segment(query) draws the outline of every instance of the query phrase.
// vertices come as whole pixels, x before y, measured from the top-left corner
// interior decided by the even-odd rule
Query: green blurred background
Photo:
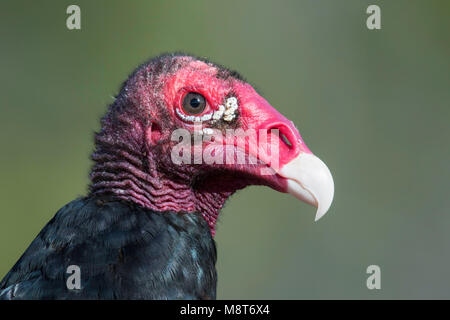
[[[0,278],[10,269],[39,231],[61,206],[86,192],[93,132],[99,128],[99,119],[121,83],[136,66],[152,56],[169,51],[185,51],[209,58],[239,71],[254,84],[270,103],[296,123],[310,149],[327,163],[335,179],[335,201],[328,214],[317,223],[313,223],[315,210],[290,196],[262,187],[251,187],[233,196],[222,212],[216,237],[218,249],[218,298],[286,299],[321,298],[450,298],[450,218],[449,214],[450,26],[450,1],[137,1],[31,1],[1,0],[0,8]],[[69,32],[66,27],[66,9],[71,3],[81,6],[82,30]],[[371,31],[366,28],[366,8],[370,3],[381,6],[382,30]],[[366,267],[372,264],[381,266],[381,290],[367,290],[366,285]]]

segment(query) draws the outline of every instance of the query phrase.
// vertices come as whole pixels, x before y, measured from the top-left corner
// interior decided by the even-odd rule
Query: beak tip
[[[281,175],[288,179],[288,192],[300,199],[318,208],[317,209],[315,220],[316,222],[325,215],[331,206],[334,196],[334,183],[333,178],[327,166],[318,158],[311,154],[302,154],[281,170]]]
[[[329,210],[333,201],[334,195],[334,183],[331,174],[330,175],[330,179],[331,183],[329,183],[329,187],[327,191],[323,193],[323,197],[319,203],[315,218],[315,221],[317,221],[325,215]]]
[[[330,206],[331,206],[331,200],[330,202],[326,209],[324,209],[320,206],[319,206],[315,216],[315,220],[314,221],[316,222],[322,218],[328,211]]]

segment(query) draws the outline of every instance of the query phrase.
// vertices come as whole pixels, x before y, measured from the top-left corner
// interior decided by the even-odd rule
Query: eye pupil
[[[190,103],[191,107],[196,108],[198,108],[199,107],[201,103],[200,99],[196,98],[192,98],[194,99],[191,99]]]
[[[183,100],[182,107],[185,113],[189,115],[198,115],[202,113],[205,109],[207,104],[205,98],[201,94],[194,92],[190,92],[185,95],[185,96]]]

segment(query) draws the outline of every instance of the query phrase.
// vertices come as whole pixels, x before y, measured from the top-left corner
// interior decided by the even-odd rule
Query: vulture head
[[[209,224],[212,235],[214,235],[218,214],[228,197],[238,190],[250,185],[266,185],[278,191],[288,193],[303,201],[317,207],[316,220],[323,216],[330,207],[334,192],[333,179],[327,166],[309,150],[294,124],[277,111],[246,82],[238,73],[206,60],[183,54],[166,54],[153,59],[137,68],[125,82],[116,98],[102,119],[102,126],[95,139],[95,150],[92,156],[94,163],[90,176],[91,180],[90,191],[91,195],[111,195],[157,211],[200,212]]]

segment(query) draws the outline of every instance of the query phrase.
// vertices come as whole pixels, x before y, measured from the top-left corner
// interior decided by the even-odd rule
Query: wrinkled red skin
[[[290,142],[291,146],[279,141],[279,168],[293,159],[301,152],[310,152],[292,122],[278,112],[247,83],[232,76],[223,76],[220,67],[188,56],[167,57],[170,64],[178,66],[173,70],[154,76],[157,65],[148,64],[143,66],[128,79],[118,97],[102,121],[102,130],[96,137],[96,150],[92,157],[95,162],[91,175],[92,182],[91,193],[99,195],[109,194],[158,211],[193,212],[201,212],[214,235],[219,212],[227,198],[236,191],[250,185],[266,185],[280,192],[286,192],[286,181],[278,175],[260,175],[261,167],[267,167],[269,162],[251,165],[225,164],[190,164],[176,165],[171,161],[170,154],[172,148],[176,143],[170,140],[173,129],[184,128],[193,132],[195,125],[186,122],[175,113],[175,108],[182,110],[181,104],[185,94],[189,92],[197,92],[203,95],[207,102],[207,107],[201,115],[214,111],[231,95],[237,97],[239,106],[237,118],[230,122],[219,121],[216,123],[204,122],[202,126],[220,130],[224,132],[226,128],[263,130],[278,129]],[[247,143],[246,152],[256,156],[257,152],[256,147]],[[279,139],[271,135],[271,139]],[[204,148],[209,143],[204,142]]]

